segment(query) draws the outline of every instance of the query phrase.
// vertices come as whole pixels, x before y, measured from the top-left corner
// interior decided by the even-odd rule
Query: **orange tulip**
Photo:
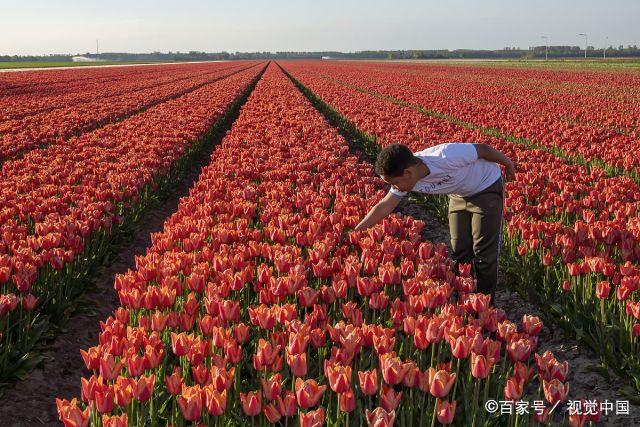
[[[261,394],[259,390],[257,391],[253,391],[246,394],[241,392],[240,395],[241,404],[244,412],[246,415],[252,417],[258,415],[261,411],[262,407],[261,400]]]
[[[102,423],[103,427],[128,427],[128,418],[126,412],[118,416],[114,415],[110,416],[105,413],[102,417]]]
[[[84,427],[88,426],[90,412],[90,408],[88,407],[82,410],[77,406],[77,398],[69,401],[56,398],[56,403],[59,416],[59,420],[63,423],[65,427]]]
[[[304,413],[299,410],[299,423],[300,427],[322,427],[324,422],[324,408],[318,408],[318,409]]]
[[[202,390],[199,385],[196,385],[191,387],[187,386],[183,386],[182,393],[177,399],[178,405],[185,419],[189,421],[196,421],[200,419],[202,415],[202,409],[203,405],[202,400]]]
[[[543,324],[537,316],[531,316],[524,314],[522,321],[522,327],[525,332],[530,335],[538,335],[542,328],[543,328]]]
[[[390,385],[396,385],[402,382],[404,376],[406,372],[409,367],[401,362],[401,361],[398,357],[394,357],[392,353],[387,353],[380,356],[380,364],[383,378],[386,383]]]
[[[471,356],[472,372],[473,377],[478,379],[482,379],[486,378],[489,374],[491,370],[492,361],[486,359],[484,355],[480,355],[472,352]]]
[[[456,373],[450,373],[444,370],[438,370],[434,375],[430,385],[430,392],[434,397],[441,398],[445,397],[451,389],[455,381],[456,377]]]
[[[203,388],[205,395],[205,404],[207,411],[210,415],[216,416],[220,416],[225,412],[227,403],[227,390],[219,391],[211,385],[208,385]]]
[[[301,354],[287,354],[287,363],[290,367],[291,373],[294,377],[301,377],[307,375],[307,356],[305,352]]]
[[[297,400],[299,406],[306,409],[310,408],[316,405],[319,400],[326,389],[326,385],[320,386],[315,380],[311,379],[304,381],[300,378],[296,378],[295,387],[295,392]]]
[[[350,366],[343,366],[330,364],[328,361],[325,361],[325,372],[331,388],[334,392],[339,394],[345,392],[350,389],[351,385],[351,376],[352,372]]]
[[[225,390],[229,390],[233,384],[233,381],[235,373],[235,366],[228,370],[224,368],[220,368],[215,365],[211,367],[211,382],[219,393]]]
[[[465,336],[459,336],[452,342],[451,347],[452,355],[456,358],[460,359],[464,359],[468,357],[470,353],[471,349],[471,344],[469,338]]]
[[[543,389],[545,397],[549,403],[554,404],[559,401],[561,402],[565,400],[568,394],[569,389],[569,385],[561,383],[558,379],[554,379],[550,381],[543,380]]]
[[[524,382],[519,380],[515,377],[511,377],[507,379],[507,381],[504,390],[505,399],[512,401],[518,401],[522,396],[523,392]]]
[[[451,402],[439,400],[437,404],[437,418],[440,423],[445,425],[447,424],[451,424],[455,415],[456,408],[457,402],[455,401]]]
[[[396,411],[388,411],[381,407],[377,407],[372,411],[366,410],[366,416],[368,427],[393,427],[396,415]]]
[[[278,422],[282,417],[275,405],[271,403],[264,405],[262,411],[269,422],[269,423],[274,424]]]
[[[377,370],[373,369],[369,371],[359,371],[358,374],[360,388],[363,394],[368,396],[377,394],[378,388],[378,383]]]

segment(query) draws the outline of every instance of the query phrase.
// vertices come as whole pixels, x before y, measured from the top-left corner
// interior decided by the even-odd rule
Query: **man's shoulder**
[[[438,156],[450,145],[456,143],[443,143],[435,145],[413,153],[417,157],[431,157]]]

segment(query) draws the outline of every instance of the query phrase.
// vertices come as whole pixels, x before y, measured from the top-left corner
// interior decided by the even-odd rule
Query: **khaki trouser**
[[[462,197],[449,195],[449,210],[448,214],[452,249],[452,257],[456,263],[456,268],[459,263],[472,263],[474,276],[477,280],[477,291],[491,295],[491,299],[493,303],[497,281],[498,262],[502,236],[503,206],[504,199],[503,182],[501,177],[488,188],[472,196]]]

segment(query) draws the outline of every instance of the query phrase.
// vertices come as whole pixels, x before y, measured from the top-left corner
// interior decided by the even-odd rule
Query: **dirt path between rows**
[[[147,249],[151,244],[151,233],[161,231],[165,220],[177,210],[179,199],[187,195],[192,184],[197,181],[201,168],[208,163],[215,144],[209,143],[187,172],[184,178],[177,183],[165,199],[161,200],[147,210],[137,230],[124,247],[118,250],[114,260],[95,280],[95,288],[83,296],[88,313],[78,313],[71,317],[63,330],[46,348],[44,355],[48,360],[34,370],[24,379],[4,389],[0,401],[0,426],[22,427],[39,426],[59,426],[55,401],[56,397],[71,399],[80,395],[80,378],[88,372],[78,351],[98,344],[99,322],[106,320],[119,305],[118,297],[113,287],[115,275],[135,268],[135,257],[145,254]]]

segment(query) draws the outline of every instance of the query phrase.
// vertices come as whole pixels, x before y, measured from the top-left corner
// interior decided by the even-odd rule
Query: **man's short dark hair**
[[[392,144],[382,149],[376,158],[375,169],[376,173],[381,176],[394,177],[398,177],[402,175],[407,168],[417,163],[417,161],[412,152],[406,145],[400,144]]]

